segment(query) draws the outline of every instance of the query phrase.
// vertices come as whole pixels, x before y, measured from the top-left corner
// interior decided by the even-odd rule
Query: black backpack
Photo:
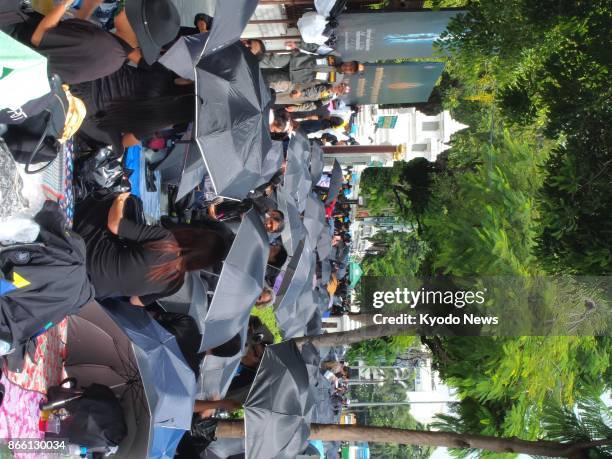
[[[65,408],[74,416],[65,433],[62,429],[61,435],[66,435],[70,443],[93,448],[105,447],[110,448],[118,446],[127,435],[128,431],[123,410],[118,399],[110,388],[104,385],[93,384],[85,389],[81,397],[68,403]]]
[[[40,226],[40,234],[33,244],[17,244],[5,247],[0,245],[0,279],[4,288],[3,292],[0,296],[0,337],[11,344],[18,350],[27,346],[31,339],[60,321],[67,315],[75,313],[80,307],[93,300],[94,290],[86,273],[86,254],[85,245],[81,237],[65,228],[64,217],[57,203],[47,201],[40,212],[36,215],[35,220]]]

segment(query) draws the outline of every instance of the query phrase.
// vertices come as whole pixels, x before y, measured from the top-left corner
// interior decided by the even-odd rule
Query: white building
[[[424,157],[430,161],[434,162],[439,154],[450,147],[449,144],[452,134],[467,127],[453,119],[448,111],[444,111],[434,116],[428,116],[420,112],[414,107],[395,109],[381,109],[374,105],[362,106],[356,121],[357,127],[356,140],[362,145],[402,145],[404,153],[401,159],[408,161],[417,157]],[[377,159],[373,156],[372,161],[381,160],[385,166],[391,165],[392,161],[387,155]],[[376,127],[386,116],[387,125],[391,124],[394,127]],[[391,117],[397,117],[394,121]]]

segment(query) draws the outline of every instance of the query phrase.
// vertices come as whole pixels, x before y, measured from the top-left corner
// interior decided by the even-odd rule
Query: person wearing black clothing
[[[75,0],[62,0],[43,19],[33,16],[33,20],[39,22],[26,44],[31,45],[48,59],[48,73],[59,75],[65,83],[72,84],[94,80],[110,74],[119,69],[128,59],[137,64],[143,57],[149,63],[153,63],[159,54],[162,45],[174,37],[178,31],[180,19],[175,7],[167,0],[152,0],[145,3],[134,0],[128,3],[129,11],[124,10],[115,17],[116,33],[111,33],[86,20],[74,18],[61,21],[62,17]]]
[[[173,232],[158,225],[151,226],[136,222],[135,215],[123,215],[130,193],[123,193],[111,199],[98,200],[94,197],[90,197],[78,204],[75,210],[75,230],[85,240],[87,251],[87,271],[96,291],[96,298],[116,296],[130,297],[131,304],[140,306],[147,305],[158,299],[175,293],[182,286],[185,272],[204,268],[221,260],[226,251],[223,239],[215,233],[197,228],[177,229]]]

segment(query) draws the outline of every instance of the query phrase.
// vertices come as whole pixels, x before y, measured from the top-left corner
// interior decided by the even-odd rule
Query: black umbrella
[[[315,256],[308,240],[306,240],[300,243],[294,255],[290,260],[283,274],[283,278],[277,294],[274,306],[276,315],[285,313],[283,309],[289,308],[296,302],[305,285],[312,281],[312,269],[315,262]]]
[[[311,148],[310,165],[310,171],[313,183],[317,183],[320,179],[322,175],[324,167],[324,154],[322,149],[318,142],[312,142]]]
[[[334,160],[332,172],[330,180],[329,192],[325,202],[326,205],[330,204],[338,195],[343,182],[343,174],[342,169],[338,161]]]
[[[209,287],[205,279],[202,278],[199,271],[193,271],[185,274],[184,282],[179,291],[169,297],[158,300],[158,302],[166,311],[175,313],[186,314],[193,318],[200,332],[203,332],[205,319],[208,309],[208,296],[207,294]]]
[[[262,183],[266,183],[281,169],[284,158],[283,142],[279,141],[272,141],[272,146],[270,150],[266,155],[262,167],[262,175],[261,179]]]
[[[104,307],[93,302],[82,308],[77,315],[68,316],[68,355],[64,366],[69,377],[75,377],[79,385],[84,387],[97,383],[113,387],[121,402],[128,427],[128,435],[119,446],[117,457],[149,457],[162,458],[171,457],[184,432],[190,428],[196,388],[195,376],[182,354],[174,337],[152,319],[143,309],[113,300],[107,300]]]
[[[300,242],[303,240],[306,235],[306,231],[300,214],[293,199],[283,190],[279,190],[277,193],[277,198],[278,208],[284,215],[285,221],[285,225],[281,233],[283,245],[290,257],[294,255]]]
[[[303,212],[305,208],[307,198],[312,186],[312,180],[308,166],[309,146],[305,145],[301,136],[296,134],[291,140],[288,147],[287,156],[287,164],[282,189],[293,198],[299,211]]]
[[[314,394],[309,383],[308,371],[299,350],[293,341],[288,341],[267,347],[244,405],[246,441],[246,457],[251,459],[262,458],[293,459],[306,448],[310,432],[309,425],[314,405]]]
[[[312,193],[308,195],[306,202],[303,222],[307,232],[309,241],[310,241],[312,246],[316,246],[317,242],[326,222],[325,208],[324,205],[318,197]]]
[[[210,400],[215,397],[224,398],[227,392],[242,358],[242,353],[238,352],[236,355],[228,357],[221,357],[210,354],[205,356],[200,367],[200,376],[198,379],[198,399],[205,400]],[[241,349],[244,349],[247,338],[247,334],[248,326],[241,331]]]
[[[241,35],[258,5],[258,0],[234,0],[230,1],[224,0],[217,0],[215,6],[214,15],[214,19],[209,38],[203,53],[205,55],[211,54],[237,41]]]
[[[329,224],[326,222],[323,227],[318,239],[316,249],[319,256],[319,259],[324,260],[329,258],[332,252],[332,230]]]
[[[255,210],[251,209],[244,216],[224,264],[203,325],[203,339],[200,351],[211,349],[225,343],[241,332],[248,323],[250,312],[256,300],[261,293],[264,285],[264,278],[269,252],[269,246],[268,237],[261,219]]]
[[[237,199],[242,199],[261,182],[265,157],[272,147],[269,131],[269,114],[270,94],[262,76],[257,58],[242,43],[235,43],[201,59],[196,68],[196,100],[202,100],[196,111],[194,138],[203,157],[214,188],[217,195]]]
[[[258,4],[258,0],[232,0],[231,2],[218,0],[215,6],[215,15],[211,31],[203,33],[180,37],[173,45],[159,60],[163,65],[172,70],[180,76],[187,79],[194,79],[194,68],[203,55],[209,55],[239,40],[241,35]]]
[[[238,40],[257,5],[257,0],[235,0],[231,2],[217,1],[212,29],[208,36],[200,34],[188,39],[181,39],[167,52],[168,56],[162,59],[165,66],[179,74],[187,75],[196,82],[196,119],[193,137],[200,151],[217,195],[242,200],[252,188],[261,183],[262,164],[271,146],[271,141],[268,130],[270,97],[269,90],[263,80],[256,57],[245,47]],[[194,179],[185,182],[185,190],[199,182]],[[193,164],[201,179],[201,164],[195,160]]]
[[[282,335],[284,339],[289,339],[304,336],[307,331],[307,324],[312,315],[317,308],[317,303],[315,299],[315,294],[311,282],[307,282],[295,303],[282,308],[278,308],[275,312],[276,319]]]

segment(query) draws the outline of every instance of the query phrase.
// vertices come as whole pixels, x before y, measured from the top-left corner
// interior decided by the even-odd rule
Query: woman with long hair
[[[179,227],[169,230],[158,225],[148,225],[137,222],[134,201],[126,192],[110,199],[98,199],[91,197],[78,204],[75,211],[75,231],[85,239],[87,254],[87,268],[90,279],[95,288],[97,298],[116,296],[130,297],[131,304],[142,306],[175,293],[183,285],[185,272],[206,268],[223,260],[229,249],[221,236],[214,231],[193,227]]]
[[[132,100],[117,100],[109,103],[105,109],[87,117],[80,130],[88,138],[102,144],[111,144],[118,149],[135,145],[142,139],[168,127],[179,124],[187,124],[195,119],[195,95],[191,93],[177,95],[172,95]]]

